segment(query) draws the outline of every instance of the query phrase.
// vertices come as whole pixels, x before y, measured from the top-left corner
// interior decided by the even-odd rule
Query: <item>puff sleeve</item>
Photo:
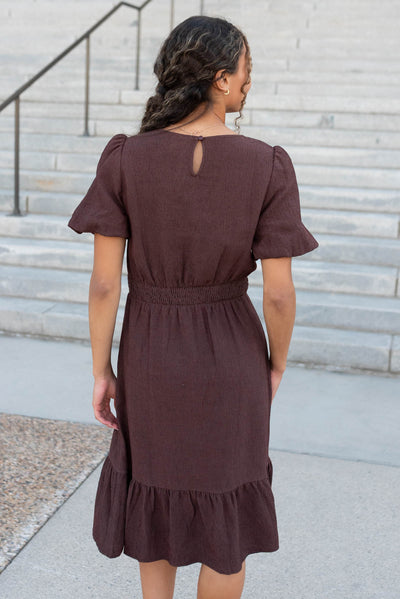
[[[74,211],[67,225],[78,233],[86,232],[97,233],[107,236],[130,238],[130,227],[129,218],[122,197],[121,172],[121,155],[127,136],[123,134],[116,134],[109,141],[105,147],[99,159],[96,171],[96,175],[86,194]]]
[[[252,243],[252,251],[255,259],[290,257],[302,255],[309,252],[318,247],[318,243],[302,222],[301,217],[300,203],[298,186],[294,168],[289,154],[280,146],[273,146],[273,161],[272,172]]]

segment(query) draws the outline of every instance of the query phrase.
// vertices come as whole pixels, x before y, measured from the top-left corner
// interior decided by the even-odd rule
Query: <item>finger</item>
[[[94,413],[96,419],[103,424],[107,426],[116,430],[119,430],[118,423],[117,419],[115,417],[111,412],[109,413],[104,413],[103,411],[95,410]]]

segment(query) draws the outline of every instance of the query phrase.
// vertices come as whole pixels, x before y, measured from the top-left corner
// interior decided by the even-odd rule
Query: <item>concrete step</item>
[[[99,154],[109,139],[109,136],[83,136],[79,133],[58,134],[54,133],[50,135],[38,131],[30,133],[21,132],[20,137],[20,149],[25,151],[52,152],[65,152],[78,153],[82,154],[86,153],[99,155]],[[12,138],[5,136],[0,136],[0,150],[6,150],[13,149]]]
[[[395,190],[383,190],[310,186],[300,186],[301,207],[316,209],[320,211],[337,209],[344,212],[375,213],[385,213],[397,215],[400,211],[400,194]],[[80,199],[79,195],[71,193],[24,190],[23,187],[20,191],[21,200],[29,196],[29,209],[31,213],[42,213],[66,215],[70,215]],[[0,190],[0,207],[4,206],[3,210],[9,209],[13,201],[13,190]]]
[[[399,246],[398,242],[399,226],[399,216],[395,214],[374,214],[346,211],[322,210],[303,208],[302,213],[303,222],[317,235],[321,247],[314,251],[312,260],[337,260],[337,256],[344,261],[353,262],[360,258],[361,247],[363,252],[363,263],[398,266]],[[43,209],[53,204],[54,214],[29,213],[22,217],[8,216],[6,212],[0,213],[0,236],[35,239],[74,240],[81,242],[91,242],[93,237],[90,233],[82,233],[78,240],[76,235],[67,225],[71,214],[81,197],[74,193],[53,195],[50,191],[44,197],[36,195],[36,203]],[[12,203],[11,192],[4,200],[9,202],[10,210]],[[32,202],[35,206],[35,199],[28,198],[29,210]],[[26,209],[26,203],[21,199],[21,210]],[[25,198],[25,192],[21,192],[21,198]]]
[[[271,95],[253,90],[246,99],[246,109],[311,111],[332,112],[348,112],[353,113],[356,106],[358,113],[396,114],[400,114],[400,98],[395,98],[380,97],[372,98],[363,98],[351,96],[334,96],[330,97],[307,95],[291,95],[279,94]],[[131,104],[137,102],[137,91],[121,90],[121,104]]]
[[[277,109],[273,110],[253,109],[251,113],[252,118],[251,124],[260,126],[277,127],[284,127],[328,129],[344,130],[375,131],[398,131],[400,128],[400,114],[395,114],[388,115],[384,114],[345,112],[317,110],[299,111],[287,109],[288,110],[281,110]]]
[[[255,76],[253,83],[263,87],[266,93],[288,96],[297,95],[317,97],[326,96],[333,98],[344,96],[358,98],[398,98],[400,86],[395,78],[387,79],[385,84],[381,82],[377,85],[375,81],[343,83],[338,84],[328,80],[306,82],[302,80],[292,82],[283,80],[276,75],[275,78],[265,77]],[[23,93],[24,101],[43,99],[58,99],[62,93],[61,101],[65,101],[66,91],[79,98],[84,88],[84,70],[80,73],[74,72],[69,73],[64,71],[41,78]],[[94,97],[101,96],[102,90],[109,92],[116,89],[126,91],[135,90],[135,69],[132,64],[132,68],[124,72],[125,76],[100,74],[90,77],[90,95]],[[140,63],[140,70],[143,75],[140,80],[147,86],[152,82],[154,86],[158,80],[152,72],[152,63],[146,64]],[[24,82],[14,77],[6,84],[8,89],[16,89]],[[260,63],[259,68],[263,69]]]
[[[57,87],[55,86],[39,85],[40,79],[37,84],[33,85],[24,92],[25,100],[41,102],[44,96],[47,101],[77,102],[84,101],[85,93],[84,81],[80,82],[69,81],[67,85]],[[120,93],[119,89],[103,87],[97,85],[90,88],[90,97],[92,101],[111,104],[120,103]],[[131,86],[127,86],[129,90],[134,88],[134,83],[132,82]]]
[[[311,253],[307,255],[307,260],[315,260],[329,262],[357,263],[361,262],[364,264],[400,267],[400,244],[398,239],[384,239],[365,237],[353,237],[349,235],[340,235],[318,234],[319,247]]]
[[[293,266],[293,278],[297,289],[304,290],[326,291],[336,293],[351,293],[363,295],[394,297],[397,289],[398,269],[394,268],[363,265],[329,263],[314,261],[296,260]],[[14,266],[15,261],[10,257],[11,264],[0,264],[0,295],[11,296],[60,301],[85,302],[87,298],[89,279],[89,272],[62,269],[64,265],[63,249],[50,258],[46,268],[22,266]],[[257,269],[251,276],[249,283],[262,286],[262,278],[261,269]],[[122,291],[123,297],[127,292],[127,278],[123,276]],[[67,262],[70,267],[80,254],[76,252]],[[43,249],[41,256],[39,255],[37,264],[46,260],[46,254]],[[91,257],[87,254],[85,264],[90,264]],[[27,263],[35,263],[34,257],[29,257]],[[50,245],[46,248],[50,253]],[[57,265],[58,260],[62,263]]]
[[[16,266],[0,265],[0,296],[7,297],[22,297],[28,299],[35,299],[66,302],[84,303],[88,301],[88,295],[90,279],[90,275],[88,272],[56,269],[51,267],[47,268]],[[125,300],[127,293],[127,282],[125,276],[122,281],[122,290],[121,292],[122,300]]]
[[[299,185],[307,185],[349,187],[357,188],[362,187],[377,189],[400,189],[400,169],[363,168],[340,166],[327,166],[296,164],[295,169]],[[93,165],[93,158],[86,159],[87,173],[82,172],[46,170],[38,171],[28,169],[21,165],[20,172],[20,187],[29,190],[35,190],[74,193],[80,194],[87,189],[94,175]],[[0,172],[0,189],[13,189],[14,183],[14,170],[10,168],[2,168]],[[68,170],[76,159],[66,155],[59,162],[62,168],[63,162]]]
[[[94,173],[71,172],[67,173],[53,170],[39,171],[28,170],[22,168],[20,171],[20,186],[29,190],[55,191],[82,194],[83,191],[87,190],[94,177]],[[14,189],[14,184],[13,176],[14,171],[9,169],[2,169],[0,172],[0,188],[7,189]]]
[[[48,337],[54,339],[61,339],[90,341],[90,336],[88,320],[88,307],[87,303],[58,302],[20,297],[0,297],[0,330],[9,334],[27,335],[37,337]],[[118,310],[113,338],[113,345],[118,346],[122,328],[124,304],[121,304]]]
[[[93,244],[73,240],[69,241],[42,239],[37,239],[4,237],[0,237],[0,264],[10,266],[31,267],[49,269],[60,269],[87,272],[91,272],[93,267]],[[123,273],[127,274],[126,264],[124,261],[123,268]]]
[[[354,264],[336,263],[302,259],[294,259],[293,264],[293,278],[296,288],[300,290],[357,294],[369,296],[381,296],[392,297],[399,296],[398,275],[398,268],[393,267],[375,266],[363,264]],[[257,268],[250,276],[252,284],[262,286],[263,282],[261,269]]]
[[[309,208],[315,208],[319,210],[331,209],[335,209],[343,211],[376,212],[374,213],[383,212],[396,214],[400,213],[400,195],[398,190],[380,189],[375,189],[327,186],[307,185],[299,185],[301,201],[302,206]]]
[[[382,52],[381,48],[371,46],[367,47],[359,45],[350,44],[346,47],[342,41],[342,45],[327,45],[325,46],[323,42],[316,42],[313,40],[309,40],[302,38],[298,43],[299,52],[296,54],[303,53],[307,55],[311,55],[318,52],[321,58],[359,58],[375,60],[381,57]],[[398,43],[389,43],[387,50],[396,53],[398,47]]]
[[[44,100],[40,102],[27,101],[22,95],[20,113],[21,111],[21,118],[34,117],[40,117],[45,120],[50,118],[63,119],[81,119],[84,115],[83,103],[79,102],[75,103],[67,102],[48,102]],[[128,106],[116,104],[111,108],[109,104],[98,103],[90,101],[89,118],[94,119],[101,118],[99,119],[111,120],[117,117],[118,119],[139,120],[144,108],[139,105]],[[7,118],[14,118],[13,109],[7,108]],[[2,118],[6,118],[5,111]]]
[[[23,212],[27,211],[31,214],[58,215],[70,216],[82,197],[81,194],[72,193],[54,192],[39,191],[35,192],[30,190],[20,189],[20,207]],[[14,199],[14,193],[13,189],[5,190],[0,190],[0,211],[7,213],[12,210]]]
[[[332,365],[347,369],[365,369],[382,372],[397,372],[398,363],[398,356],[393,354],[392,346],[394,342],[393,337],[389,335],[365,332],[346,331],[335,329],[312,327],[295,327],[292,338],[288,356],[288,360],[293,362],[326,366]]]
[[[21,217],[13,216],[8,216],[4,213],[0,213],[0,236],[35,239],[48,239],[56,241],[66,240],[93,243],[93,235],[90,233],[83,233],[79,236],[72,230],[67,225],[69,217],[61,217],[57,215],[41,215],[29,214]]]
[[[347,331],[316,326],[310,327],[295,324],[288,360],[311,365],[334,365],[348,369],[365,369],[382,372],[400,372],[400,337],[374,333]],[[31,335],[59,339],[89,340],[88,311],[87,303],[54,302],[47,300],[27,299],[19,297],[0,297],[0,330],[7,333]],[[113,344],[117,346],[120,338],[125,300],[122,300],[118,311],[113,340]],[[265,334],[265,324],[262,322]]]
[[[365,168],[359,167],[331,166],[318,166],[314,165],[296,164],[296,173],[299,184],[316,185],[323,185],[343,187],[353,187],[357,188],[362,187],[384,189],[400,189],[400,169]]]
[[[315,147],[285,146],[295,164],[356,167],[361,168],[388,168],[397,169],[400,164],[400,150],[384,150],[349,148]],[[81,153],[73,154],[67,146],[66,151],[57,153],[57,157],[51,152],[39,152],[20,149],[20,165],[26,165],[31,170],[47,170],[52,169],[72,171],[80,168],[85,171],[92,171],[96,166],[99,157],[97,153],[92,154],[82,157]],[[83,119],[57,119],[52,121],[52,126],[56,125],[58,131],[63,127],[68,133],[68,124],[70,124],[70,131],[82,129]],[[7,150],[0,150],[0,168],[12,168],[14,163],[14,151],[11,147]],[[93,132],[96,124],[92,123]]]
[[[352,72],[320,71],[317,76],[315,71],[289,71],[284,61],[273,61],[272,65],[253,52],[253,63],[252,80],[253,84],[275,83],[282,84],[315,84],[366,85],[371,84],[371,74],[367,72]],[[121,88],[125,88],[129,81],[134,81],[135,73],[135,62],[132,56],[127,56],[125,61],[119,60],[113,62],[112,66],[103,63],[95,65],[91,63],[90,72],[90,82],[97,86],[101,83],[109,87],[116,84]],[[12,63],[8,69],[3,64],[0,73],[0,85],[4,88],[17,88],[32,77],[39,69],[41,65],[27,71],[26,67],[19,66]],[[62,76],[65,81],[84,81],[85,71],[84,60],[80,59],[72,65],[62,65]],[[373,74],[374,85],[393,87],[396,83],[392,73],[383,71]],[[60,72],[50,70],[45,76],[46,83],[56,86],[60,85]],[[141,62],[141,72],[144,65]]]
[[[393,73],[395,74],[400,72],[400,63],[393,57],[384,56],[376,58],[351,56],[347,57],[327,57],[317,52],[306,54],[304,51],[288,56],[287,62],[285,68],[291,71],[300,73],[304,72],[325,73],[370,73],[372,77],[376,73]],[[342,29],[343,23],[340,26]]]
[[[312,291],[296,290],[296,324],[303,326],[322,327],[346,330],[393,334],[400,335],[400,298],[384,297],[368,297],[352,294],[340,294]],[[252,284],[248,292],[260,318],[263,318],[263,288]]]
[[[361,213],[357,211],[323,210],[305,208],[301,211],[304,224],[312,231],[316,233],[363,236],[398,239],[399,235],[399,231],[400,215],[396,214],[374,213]]]
[[[296,147],[300,156],[307,147],[316,161],[324,163],[327,159],[327,152],[332,151],[332,160],[336,162],[340,159],[340,152],[343,148],[343,160],[348,157],[354,164],[363,159],[371,164],[375,152],[381,152],[376,161],[396,167],[396,158],[391,158],[389,150],[399,151],[400,147],[400,134],[396,128],[396,124],[382,131],[368,130],[334,129],[330,127],[278,126],[263,126],[263,115],[266,111],[254,110],[245,113],[240,125],[242,134],[257,138],[273,145],[280,145],[290,148],[292,152]],[[48,119],[37,117],[24,117],[25,128],[21,131],[20,141],[21,149],[26,148],[39,149],[57,148],[71,151],[86,151],[78,147],[101,148],[103,141],[118,132],[123,132],[129,135],[135,134],[139,130],[140,120],[121,118],[98,119],[90,115],[89,122],[90,135],[96,134],[96,138],[82,137],[84,122],[82,107],[82,117],[67,119]],[[0,150],[13,150],[13,136],[2,135],[0,139]],[[0,130],[13,132],[13,116],[7,118],[3,116],[0,120]],[[226,124],[233,129],[233,118],[227,117]],[[320,155],[314,148],[322,148]],[[320,120],[324,118],[323,114],[316,117]],[[261,121],[260,125],[256,123],[257,118]],[[90,138],[92,146],[87,145]]]
[[[93,251],[91,234],[84,240],[74,240],[66,241],[36,238],[14,237],[8,237],[4,235],[0,239],[0,263],[17,266],[33,266],[47,268],[58,268],[89,271],[92,267],[93,259]],[[358,238],[342,235],[321,235],[317,236],[320,246],[316,250],[303,258],[297,258],[295,262],[325,262],[358,264],[362,255],[364,265],[395,267],[400,267],[400,245],[397,240]],[[124,263],[122,272],[126,273],[126,267]]]
[[[19,237],[8,237],[4,235],[0,237],[0,263],[18,266],[34,266],[46,268],[51,267],[86,271],[92,269],[93,253],[92,241],[90,237],[85,240],[73,240],[67,241]],[[320,245],[316,250],[302,258],[297,258],[295,262],[302,261],[309,261],[358,264],[362,255],[364,265],[395,267],[400,268],[400,245],[397,240],[375,239],[360,237],[354,238],[344,235],[330,235],[318,234],[318,240]],[[122,272],[127,272],[125,263]]]
[[[400,111],[400,101],[398,97],[371,97],[344,95],[330,95],[326,97],[322,95],[302,94],[290,94],[276,93],[276,83],[262,83],[263,91],[253,90],[246,99],[246,110],[257,110],[302,111],[340,113],[353,113],[356,106],[358,114],[377,114],[398,115]],[[154,76],[141,76],[141,83],[140,90],[135,90],[133,83],[119,89],[98,86],[91,90],[90,98],[91,102],[103,104],[144,105],[148,98],[149,94],[154,92],[155,80]],[[36,84],[24,91],[24,101],[75,103],[84,101],[84,85],[78,81],[75,86],[46,86],[42,89]]]
[[[337,85],[323,82],[309,83],[295,83],[277,82],[275,94],[293,95],[324,96],[334,97],[339,96],[367,98],[375,98],[379,97],[390,98],[399,98],[400,87],[394,79],[391,85],[376,85],[374,82],[368,85],[360,83],[356,85],[345,84]]]
[[[252,123],[261,126],[284,127],[305,127],[321,129],[391,131],[400,130],[400,114],[387,115],[383,114],[329,112],[325,110],[306,111],[286,110],[275,110],[253,109],[251,113],[252,117]],[[34,117],[71,118],[82,119],[84,111],[82,102],[49,102],[44,99],[40,102],[28,101],[22,94],[21,101],[21,118]],[[137,104],[131,105],[116,104],[111,109],[109,104],[96,103],[91,100],[89,113],[90,119],[113,120],[140,120],[143,110],[142,106]],[[14,116],[14,107],[11,105],[2,112],[2,120],[8,118],[8,129]],[[249,121],[248,114],[244,112],[245,121]]]
[[[398,150],[400,147],[400,132],[396,131],[382,131],[378,132],[372,131],[338,130],[329,128],[321,129],[310,129],[302,127],[268,127],[258,126],[254,121],[253,114],[251,118],[252,125],[240,124],[241,132],[246,135],[260,139],[272,145],[291,146],[313,146],[347,148],[370,148],[375,149],[377,148]],[[101,135],[108,135],[104,131],[104,127],[105,121],[101,121],[102,128]],[[364,187],[363,182],[359,182],[359,187]]]
[[[304,51],[286,52],[287,57],[282,57],[282,52],[275,56],[264,46],[265,42],[255,51],[255,37],[252,41],[252,55],[253,63],[252,80],[257,82],[266,81],[312,83],[317,81],[341,84],[370,83],[372,74],[375,84],[393,84],[393,73],[398,73],[400,69],[398,62],[385,56],[379,59],[349,57],[348,59],[340,57],[332,58],[317,57],[311,54],[307,56]],[[90,81],[117,80],[134,76],[135,68],[135,57],[131,50],[125,54],[123,49],[119,48],[117,56],[91,53],[90,68]],[[49,53],[35,55],[29,53],[24,61],[24,55],[2,55],[2,62],[0,74],[6,87],[13,87],[8,81],[15,82],[18,87],[35,75],[51,58]],[[69,80],[74,79],[84,81],[85,60],[82,47],[79,54],[72,53],[53,70],[45,74],[43,81],[57,85],[61,75]],[[140,66],[141,78],[154,76],[151,67],[155,57],[153,52],[150,58],[142,54]],[[274,37],[279,33],[274,31]]]
[[[354,147],[342,148],[315,146],[316,147],[294,145],[285,147],[295,164],[334,166],[358,167],[374,169],[375,168],[386,168],[399,169],[400,163],[400,150],[391,149],[361,148]]]

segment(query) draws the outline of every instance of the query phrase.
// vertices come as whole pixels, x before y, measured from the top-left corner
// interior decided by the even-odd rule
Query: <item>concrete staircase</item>
[[[251,44],[253,60],[252,85],[245,108],[241,128],[243,134],[285,147],[294,161],[301,194],[303,220],[321,244],[312,254],[292,260],[298,303],[296,324],[289,356],[290,361],[342,369],[365,369],[383,373],[400,374],[400,255],[399,232],[400,196],[400,66],[396,59],[400,44],[397,28],[399,7],[395,1],[357,0],[349,4],[342,1],[253,1],[251,13],[234,2],[205,2],[207,15],[224,15],[243,28]],[[90,137],[83,137],[83,48],[69,56],[21,97],[21,204],[26,216],[9,217],[13,195],[13,105],[0,114],[0,330],[9,333],[89,341],[87,298],[93,257],[92,234],[77,235],[67,227],[68,218],[92,182],[98,158],[109,138],[117,132],[136,133],[146,100],[154,88],[153,61],[169,27],[169,3],[155,0],[143,11],[140,91],[134,91],[135,12],[123,9],[92,38]],[[10,34],[10,55],[4,56],[0,73],[3,99],[75,38],[111,7],[111,2],[100,2],[95,15],[89,0],[75,4],[71,15],[62,3],[52,3],[54,24],[61,19],[70,23],[79,11],[80,25],[67,29],[63,37],[41,38],[36,56],[22,54],[19,62],[12,56],[15,33]],[[43,24],[37,13],[46,8],[45,2],[24,0],[17,6],[7,1],[5,13],[11,33],[21,11],[36,7],[37,36],[52,29],[53,21]],[[262,318],[262,276],[260,264],[250,278],[249,294]],[[177,4],[175,23],[198,11],[199,2]],[[118,344],[127,289],[125,276],[114,340]],[[235,115],[227,115],[227,124],[232,127]]]

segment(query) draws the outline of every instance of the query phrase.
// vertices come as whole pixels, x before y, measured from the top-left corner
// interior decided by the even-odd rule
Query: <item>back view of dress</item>
[[[279,545],[274,498],[271,488],[273,468],[268,454],[271,398],[270,364],[263,326],[247,293],[248,275],[257,268],[256,259],[303,255],[319,245],[302,223],[297,183],[291,159],[284,149],[244,135],[193,136],[160,129],[134,135],[116,134],[110,139],[100,158],[95,179],[67,225],[75,231],[128,238],[127,261],[129,287],[118,354],[116,412],[120,430],[114,430],[109,453],[103,465],[95,503],[93,535],[100,551],[110,558],[124,553],[140,561],[166,560],[178,567],[200,561],[222,574],[237,573],[248,553],[276,551]],[[200,140],[203,152],[199,170],[193,171],[193,151]]]

